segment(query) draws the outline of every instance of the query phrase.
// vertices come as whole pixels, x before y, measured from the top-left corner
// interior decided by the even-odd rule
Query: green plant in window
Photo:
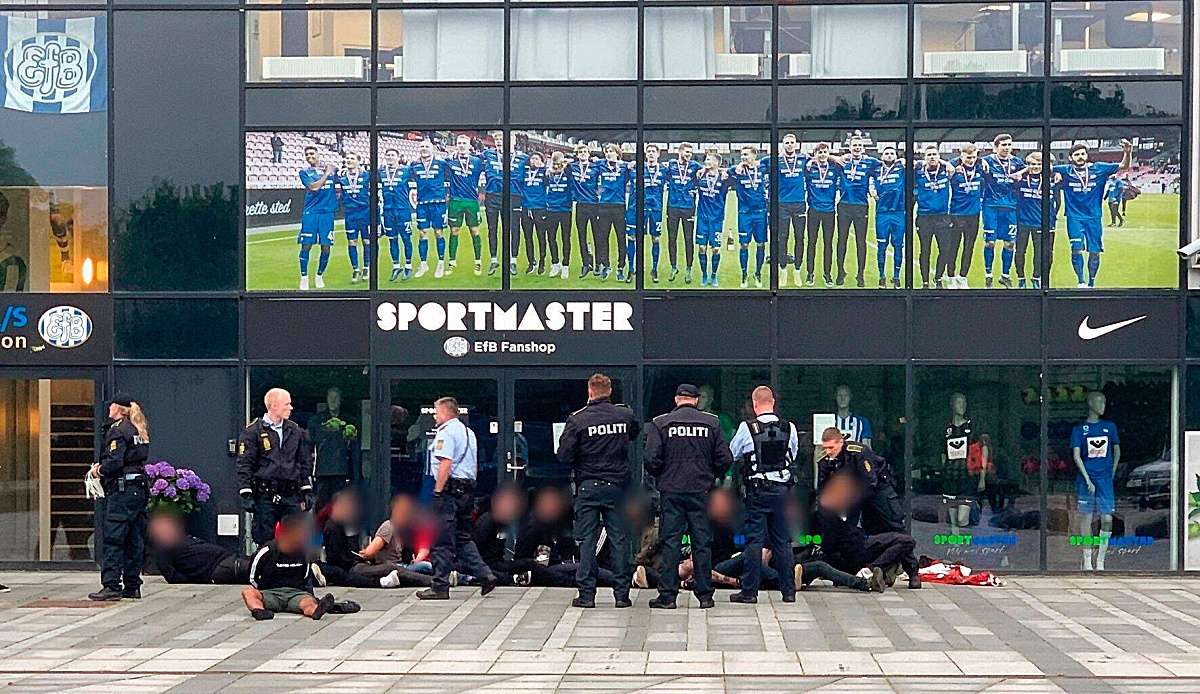
[[[1200,537],[1200,474],[1196,474],[1196,490],[1192,491],[1188,494],[1188,524],[1187,531],[1189,539]]]

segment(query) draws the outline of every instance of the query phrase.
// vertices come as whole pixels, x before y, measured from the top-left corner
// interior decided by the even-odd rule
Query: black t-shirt
[[[712,524],[711,528],[712,534],[712,540],[710,544],[712,561],[714,565],[719,562],[724,561],[730,558],[739,551],[735,543],[735,532],[733,528]]]
[[[303,554],[290,554],[281,552],[274,540],[258,549],[252,560],[250,572],[250,582],[253,587],[263,590],[278,588],[291,588],[312,592],[312,580],[308,558]]]
[[[480,516],[476,524],[475,537],[475,543],[484,562],[490,566],[494,566],[505,560],[505,546],[511,526],[498,524],[489,511]]]
[[[518,534],[515,555],[516,559],[536,559],[538,546],[546,546],[550,548],[550,565],[559,564],[572,560],[574,554],[575,546],[570,527],[563,523],[546,523],[530,517],[526,520]]]
[[[212,583],[212,572],[219,563],[233,555],[229,551],[217,545],[205,542],[188,534],[177,544],[171,548],[152,547],[152,553],[155,563],[164,579],[169,583],[194,583],[205,584]]]
[[[330,519],[326,523],[323,529],[323,538],[326,562],[348,571],[361,560],[353,553],[362,549],[356,536],[350,536],[346,534],[344,525],[337,521]]]

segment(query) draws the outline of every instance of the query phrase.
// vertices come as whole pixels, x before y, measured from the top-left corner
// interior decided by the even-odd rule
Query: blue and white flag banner
[[[32,113],[63,114],[97,112],[106,110],[107,86],[107,26],[104,16],[62,19],[42,19],[23,17],[0,16],[0,56],[3,60],[3,71],[0,75],[0,102],[5,108]]]

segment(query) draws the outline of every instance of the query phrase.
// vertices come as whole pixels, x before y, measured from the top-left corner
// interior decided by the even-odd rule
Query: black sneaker
[[[135,588],[132,590],[123,590],[121,597],[124,599],[141,599],[141,595],[140,588]]]
[[[580,274],[580,279],[586,278],[590,274],[592,273],[592,269],[590,265],[585,264],[581,267]]]
[[[88,598],[93,601],[116,601],[121,599],[122,595],[122,591],[115,589],[104,587],[99,591],[88,594]]]
[[[497,582],[495,575],[491,575],[480,583],[480,596],[486,596],[496,588]]]
[[[648,606],[652,609],[662,609],[673,610],[677,608],[676,602],[673,600],[668,600],[660,596],[649,601]]]
[[[438,591],[432,588],[427,588],[416,593],[416,597],[421,600],[449,600],[449,591]]]
[[[311,619],[316,620],[320,620],[323,616],[331,611],[336,604],[336,600],[332,594],[327,594],[318,601],[318,605],[311,616]]]
[[[0,593],[6,593],[11,591],[11,588],[6,585],[2,584],[0,584]]]
[[[729,601],[733,603],[750,604],[756,604],[758,600],[756,595],[751,595],[740,592],[730,594]]]
[[[588,599],[581,597],[577,597],[572,600],[571,607],[590,609],[595,607],[594,599]]]
[[[361,605],[355,601],[349,600],[335,602],[329,613],[332,614],[353,614],[359,612],[361,609]]]
[[[909,576],[908,587],[910,589],[922,589],[922,583],[919,574],[912,574]]]
[[[715,607],[715,600],[711,597],[699,598],[699,609],[710,609]]]
[[[674,283],[678,275],[678,269],[674,267],[670,271],[667,280],[670,283]]]
[[[614,606],[617,608],[628,608],[632,607],[632,602],[628,596],[621,597],[615,597]]]
[[[796,596],[794,592],[789,594],[782,594],[782,601],[785,603],[796,603]]]
[[[250,609],[251,616],[256,620],[261,621],[270,620],[274,618],[274,612],[261,608]]]
[[[863,276],[858,276],[857,279],[856,284],[857,282],[857,288],[864,288],[865,286],[865,281]]]

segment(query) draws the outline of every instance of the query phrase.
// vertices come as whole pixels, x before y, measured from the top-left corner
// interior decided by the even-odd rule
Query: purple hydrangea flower
[[[207,502],[210,498],[208,493],[202,488],[197,494],[197,500],[200,502]]]
[[[149,477],[156,477],[157,469],[156,464],[146,464],[144,467],[145,474]]]
[[[192,487],[190,479],[187,477],[181,477],[176,479],[175,486],[180,490],[187,490]]]
[[[169,487],[165,490],[164,495],[168,498],[173,499],[177,497],[178,493],[174,487]]]
[[[160,476],[165,477],[174,477],[176,474],[176,470],[171,464],[166,461],[160,461],[157,465]]]
[[[151,488],[151,492],[156,492],[160,494],[166,490],[170,486],[167,480],[163,479],[159,479],[154,482]]]

